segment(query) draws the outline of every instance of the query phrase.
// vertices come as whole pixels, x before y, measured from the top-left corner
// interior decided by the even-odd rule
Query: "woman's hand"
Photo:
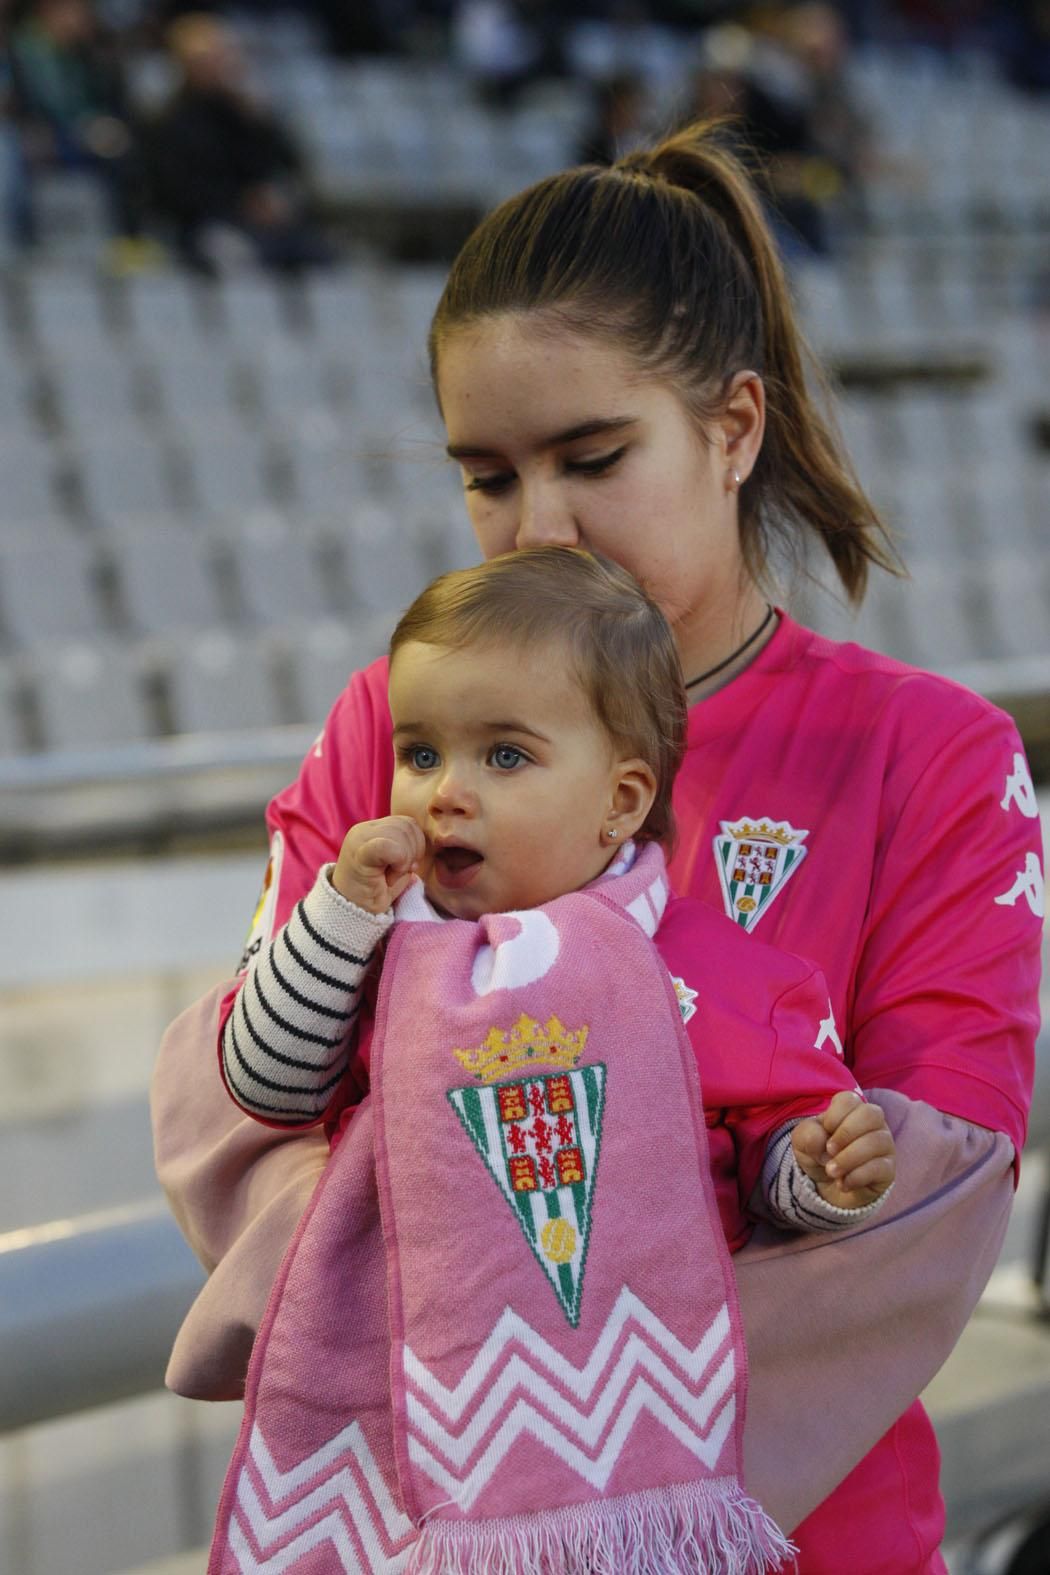
[[[371,913],[386,913],[412,880],[426,856],[426,840],[420,826],[409,817],[397,815],[358,823],[347,833],[331,875],[331,884],[340,895]]]
[[[792,1131],[792,1145],[797,1163],[829,1205],[846,1209],[859,1209],[875,1201],[890,1188],[895,1176],[895,1143],[880,1106],[864,1101],[859,1094],[845,1091],[836,1094],[822,1115],[801,1120]]]

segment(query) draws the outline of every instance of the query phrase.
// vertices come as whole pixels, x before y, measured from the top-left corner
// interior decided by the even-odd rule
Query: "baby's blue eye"
[[[434,768],[438,762],[437,752],[429,746],[414,746],[410,751],[410,759],[412,764],[416,769],[426,771]]]
[[[498,769],[506,771],[512,770],[520,764],[526,757],[521,750],[513,746],[503,745],[496,747],[492,753],[492,762]]]

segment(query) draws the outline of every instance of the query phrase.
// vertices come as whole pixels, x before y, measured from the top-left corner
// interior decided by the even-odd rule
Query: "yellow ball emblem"
[[[576,1231],[572,1224],[562,1218],[548,1220],[541,1233],[541,1243],[545,1254],[549,1260],[557,1264],[564,1264],[570,1262],[576,1250]]]
[[[749,896],[744,896],[737,901],[736,906],[739,911],[748,914],[754,911],[757,906],[756,900]]]

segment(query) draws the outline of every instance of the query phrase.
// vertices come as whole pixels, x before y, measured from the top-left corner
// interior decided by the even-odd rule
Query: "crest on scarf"
[[[748,932],[752,931],[784,885],[805,858],[807,850],[802,844],[810,831],[793,828],[788,821],[774,821],[766,817],[755,820],[745,817],[737,822],[721,822],[721,833],[712,840],[727,915]]]
[[[578,1325],[603,1115],[606,1067],[599,1063],[560,1073],[524,1077],[483,1087],[469,1086],[450,1089],[447,1095],[463,1127],[517,1219],[526,1240],[573,1328]]]

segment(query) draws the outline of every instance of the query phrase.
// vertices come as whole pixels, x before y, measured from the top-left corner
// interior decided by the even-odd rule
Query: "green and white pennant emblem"
[[[793,828],[788,821],[774,821],[766,817],[754,820],[744,816],[739,822],[720,822],[721,833],[712,840],[727,915],[748,932],[753,930],[778,893],[805,858],[807,850],[802,844],[810,831]]]
[[[447,1098],[497,1186],[514,1211],[529,1247],[546,1275],[572,1327],[578,1325],[601,1134],[606,1068],[599,1063],[561,1073],[526,1077],[485,1087],[466,1086],[449,1090]]]

